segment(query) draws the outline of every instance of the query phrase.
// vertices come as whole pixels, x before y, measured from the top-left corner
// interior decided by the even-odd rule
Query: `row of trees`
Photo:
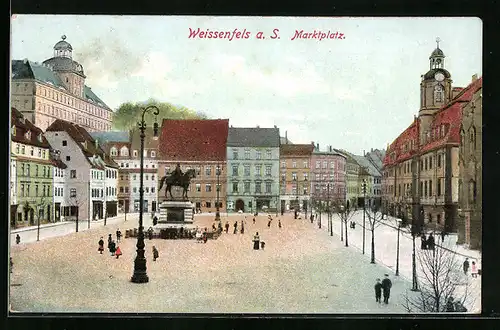
[[[420,250],[413,253],[413,282],[411,292],[407,290],[403,298],[403,305],[407,312],[412,313],[442,312],[449,311],[465,311],[463,305],[473,306],[475,302],[471,296],[470,282],[468,277],[463,274],[455,251],[436,245],[435,250]],[[330,220],[331,214],[337,214],[345,230],[341,232],[341,240],[345,239],[345,246],[348,247],[348,235],[347,224],[357,212],[341,201],[326,202],[321,200],[315,200],[312,205],[319,214],[327,212]],[[370,262],[375,264],[375,229],[385,222],[380,203],[369,204],[362,212],[365,212],[367,222],[366,227],[371,234],[371,249]],[[411,235],[414,245],[416,233],[413,227],[409,228],[408,218],[402,214],[402,219],[397,222],[398,236],[400,231],[405,234]],[[417,264],[421,278],[418,286],[417,282]],[[399,251],[399,240],[398,242],[398,253]]]
[[[154,105],[158,107],[160,111],[158,116],[159,120],[164,119],[207,119],[207,115],[201,112],[197,112],[188,108],[181,106],[177,106],[167,102],[160,102],[154,99],[150,99],[145,102],[128,102],[121,104],[113,114],[113,129],[118,130],[129,130],[135,128],[137,124],[137,122],[141,120],[141,108],[148,107],[146,106]],[[148,126],[151,127],[155,119],[151,116],[146,116],[145,120]]]

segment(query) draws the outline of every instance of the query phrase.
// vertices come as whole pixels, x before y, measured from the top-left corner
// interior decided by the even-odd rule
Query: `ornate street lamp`
[[[146,124],[144,116],[147,111],[153,109],[153,113],[155,116],[155,120],[153,128],[155,139],[158,135],[158,129],[157,116],[159,113],[158,107],[152,105],[142,109],[142,113],[141,122],[137,123],[141,132],[140,137],[141,144],[140,145],[140,186],[139,190],[140,194],[139,217],[139,225],[137,245],[137,255],[134,264],[134,272],[131,281],[135,283],[147,283],[149,279],[146,272],[146,260],[144,255],[145,253],[144,246],[145,248],[143,225],[143,213],[144,203],[143,205],[144,195],[143,179],[144,169],[144,143]]]
[[[221,169],[220,165],[217,165],[216,169],[217,181],[217,186],[216,191],[217,195],[216,212],[215,220],[218,221],[220,221],[220,202],[219,198],[220,188],[220,179]]]

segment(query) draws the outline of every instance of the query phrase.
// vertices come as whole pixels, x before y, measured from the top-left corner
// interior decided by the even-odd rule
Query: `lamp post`
[[[158,124],[156,120],[156,116],[160,113],[158,107],[152,105],[142,109],[142,113],[141,122],[137,123],[141,132],[140,137],[141,142],[140,147],[140,186],[139,190],[140,194],[139,217],[139,225],[137,245],[137,255],[134,262],[134,272],[131,281],[135,283],[147,283],[149,279],[146,272],[146,260],[144,256],[145,252],[144,247],[145,247],[143,225],[143,212],[144,204],[143,206],[144,194],[143,180],[144,168],[144,143],[146,124],[144,116],[147,111],[153,109],[153,114],[155,115],[155,121],[153,126],[154,132],[154,137],[158,137]]]
[[[399,276],[399,258],[400,240],[400,236],[401,220],[399,219],[397,219],[397,250],[396,263],[396,267],[395,276]]]
[[[330,197],[330,185],[328,182],[327,188],[327,192],[328,198],[327,196],[328,202],[327,201],[328,209],[328,214],[330,230],[330,236],[333,236],[333,224],[331,212]]]
[[[363,241],[362,249],[362,253],[365,254],[365,229],[366,207],[366,179],[363,179],[362,189],[363,191],[363,233],[362,237]]]
[[[218,164],[216,168],[217,182],[217,190],[216,188],[217,197],[216,214],[215,219],[216,221],[220,221],[220,208],[219,204],[220,204],[219,198],[220,188],[220,176],[221,168],[219,164]]]

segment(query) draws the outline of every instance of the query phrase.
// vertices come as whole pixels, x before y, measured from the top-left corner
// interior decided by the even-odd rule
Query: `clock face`
[[[445,77],[444,77],[443,73],[439,72],[435,75],[435,79],[440,82],[444,80]]]

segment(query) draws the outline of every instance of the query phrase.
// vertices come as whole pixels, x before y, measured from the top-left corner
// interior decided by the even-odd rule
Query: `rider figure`
[[[183,173],[180,167],[180,165],[178,162],[177,164],[173,174],[175,179],[179,181],[183,174]]]

